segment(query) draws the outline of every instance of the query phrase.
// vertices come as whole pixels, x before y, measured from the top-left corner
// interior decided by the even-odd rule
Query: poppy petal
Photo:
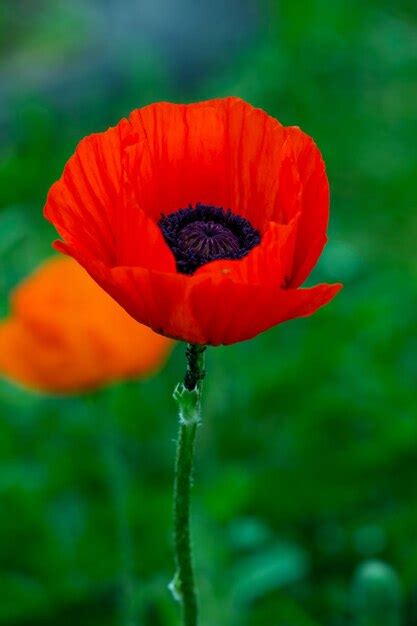
[[[135,154],[134,150],[130,150],[128,165],[128,177],[131,182],[137,201],[156,222],[162,214],[169,213],[207,199],[210,203],[223,205],[224,196],[225,173],[224,169],[223,146],[224,126],[216,108],[208,106],[175,105],[168,103],[158,103],[132,112],[130,119],[132,127],[144,141],[143,154]]]
[[[163,213],[168,214],[191,204],[202,203],[231,209],[247,218],[259,229],[272,216],[277,186],[277,169],[281,159],[280,150],[285,140],[285,129],[279,122],[260,109],[255,108],[238,98],[225,98],[189,105],[176,105],[168,103],[159,103],[134,111],[130,117],[130,121],[137,134],[146,138],[146,148],[142,158],[130,158],[129,180],[136,181],[136,196],[138,203],[146,209],[155,220]]]
[[[82,260],[91,277],[108,293],[137,321],[148,326],[158,333],[174,339],[182,339],[196,343],[204,343],[204,338],[198,331],[198,327],[190,309],[189,298],[190,290],[195,283],[203,279],[182,274],[161,272],[139,267],[121,267],[107,268],[104,264],[94,263]],[[81,260],[78,251],[73,249],[71,253],[76,259]]]
[[[210,277],[205,281],[196,285],[190,294],[192,311],[195,319],[198,320],[200,334],[205,337],[206,343],[212,345],[229,344],[249,339],[273,326],[293,318],[308,316],[329,302],[341,288],[340,284],[329,285],[325,284],[306,289],[280,289],[272,285],[243,285],[224,278]]]
[[[262,110],[254,107],[239,99],[230,98],[218,101],[218,106],[222,109],[225,129],[224,148],[224,155],[229,192],[225,205],[245,217],[256,227],[263,231],[266,224],[273,219],[273,213],[276,201],[279,165],[281,161],[281,153],[285,140],[285,128],[275,119]]]
[[[239,260],[219,260],[204,265],[197,270],[196,275],[215,275],[226,276],[235,282],[256,285],[268,283],[278,286],[285,286],[288,279],[292,272],[292,265],[299,213],[287,224],[280,224],[276,222],[270,222],[263,235],[261,243],[249,252],[247,256]]]
[[[54,224],[62,238],[69,243],[75,242],[91,255],[110,264],[115,263],[115,241],[114,218],[118,208],[122,178],[123,149],[132,137],[131,129],[127,121],[123,120],[116,126],[103,133],[94,134],[86,137],[79,143],[74,154],[67,163],[62,176],[50,189],[44,211],[45,217]]]
[[[290,127],[286,129],[288,138],[284,151],[287,157],[294,163],[299,181],[294,176],[294,168],[291,176],[287,176],[282,182],[281,187],[285,192],[286,197],[299,199],[293,210],[300,211],[297,238],[294,255],[294,273],[290,282],[290,287],[295,288],[302,284],[315,265],[327,240],[326,233],[329,217],[329,187],[323,159],[314,141],[297,127]]]
[[[130,188],[125,176],[125,153],[133,143],[138,151],[140,145],[128,122],[122,119],[119,125],[105,132],[88,136],[80,142],[74,155],[69,159],[61,179],[51,187],[45,208],[45,216],[52,221],[67,244],[74,244],[86,254],[111,266],[122,264],[145,265],[167,271],[174,271],[175,263],[171,252],[164,242],[161,232],[154,222],[148,218],[131,197]]]
[[[321,285],[308,289],[283,289],[272,283],[250,284],[233,280],[222,271],[197,273],[193,276],[174,273],[166,273],[134,267],[117,267],[109,269],[104,264],[90,264],[88,270],[92,277],[136,320],[151,327],[154,331],[172,338],[199,344],[219,345],[232,343],[248,339],[273,326],[289,319],[309,315],[332,299],[340,289],[341,285]],[[78,251],[72,251],[75,256]]]
[[[115,266],[136,266],[168,272],[175,272],[176,266],[174,255],[164,240],[161,230],[155,223],[143,210],[131,205],[126,205],[126,210],[120,211],[119,223],[123,218],[123,224],[119,224],[118,231],[118,249]]]

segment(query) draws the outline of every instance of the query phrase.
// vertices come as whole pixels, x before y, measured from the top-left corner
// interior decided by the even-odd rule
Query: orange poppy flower
[[[167,336],[197,344],[228,344],[248,339],[285,320],[311,314],[332,299],[341,286],[323,284],[307,289],[299,288],[316,263],[325,244],[329,210],[329,192],[323,159],[313,140],[296,127],[285,127],[264,112],[235,97],[185,105],[159,103],[136,110],[114,128],[84,138],[66,165],[63,175],[50,189],[44,214],[55,226],[63,240],[56,243],[57,249],[72,256],[138,321]]]
[[[167,356],[172,342],[136,322],[95,283],[79,264],[70,258],[58,257],[48,261],[15,290],[11,300],[12,312],[9,318],[0,323],[0,374],[31,388],[54,393],[69,393],[95,388],[118,379],[146,376],[161,366]]]

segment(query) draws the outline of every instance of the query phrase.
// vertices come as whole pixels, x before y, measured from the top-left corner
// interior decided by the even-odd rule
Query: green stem
[[[181,603],[183,614],[183,626],[197,626],[198,617],[197,596],[194,574],[191,542],[190,519],[192,479],[196,431],[201,419],[201,401],[202,383],[204,376],[204,355],[205,347],[189,344],[186,351],[187,359],[187,369],[184,379],[184,383],[178,385],[174,393],[174,398],[178,404],[180,421],[175,473],[174,496],[174,517],[175,553],[177,570],[170,587],[175,599]]]

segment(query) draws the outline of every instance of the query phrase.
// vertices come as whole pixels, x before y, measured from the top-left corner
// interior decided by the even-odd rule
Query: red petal
[[[275,325],[292,318],[309,315],[332,299],[340,289],[341,285],[320,285],[310,289],[282,289],[273,284],[244,284],[230,279],[220,272],[196,274],[192,276],[175,273],[165,273],[142,268],[120,267],[109,269],[105,265],[86,259],[75,249],[65,249],[81,262],[90,274],[132,317],[161,334],[192,343],[217,345],[232,343],[248,339]]]
[[[308,289],[284,290],[271,285],[241,285],[225,278],[210,277],[206,281],[195,286],[191,294],[191,306],[194,316],[198,321],[200,335],[205,338],[205,343],[213,345],[229,344],[249,339],[273,326],[291,319],[310,315],[330,301],[340,289],[342,285],[321,285]]]
[[[292,271],[293,258],[299,214],[288,224],[279,224],[275,222],[270,222],[263,235],[261,243],[249,252],[247,256],[239,260],[222,260],[211,262],[199,268],[195,275],[209,275],[222,277],[226,276],[235,282],[256,285],[268,283],[278,286],[285,286]]]
[[[50,188],[45,209],[45,217],[53,223],[62,237],[69,243],[75,242],[91,255],[111,265],[115,260],[115,237],[114,220],[119,204],[120,191],[122,178],[122,154],[124,145],[129,139],[131,130],[127,121],[123,119],[117,126],[105,132],[88,136],[79,143],[75,152],[66,165],[62,177]]]
[[[294,211],[300,211],[300,216],[294,256],[294,273],[290,283],[290,287],[296,287],[303,283],[315,265],[327,240],[326,233],[329,216],[329,188],[323,159],[316,145],[312,139],[298,128],[292,127],[286,129],[288,139],[285,145],[280,185],[282,190],[281,199],[281,206],[285,207],[287,219],[291,217]],[[288,165],[289,160],[294,165],[291,170]],[[298,197],[295,207],[290,207]]]
[[[72,256],[83,266],[97,283],[121,305],[131,316],[139,322],[150,327],[156,332],[169,337],[195,343],[204,343],[204,337],[199,333],[198,326],[190,310],[189,295],[191,287],[201,279],[177,273],[166,273],[139,267],[121,267],[108,268],[103,264],[84,257],[80,251],[75,248],[71,248],[60,242],[55,245],[63,252]]]
[[[166,214],[200,201],[221,205],[224,201],[225,176],[222,139],[224,134],[224,127],[216,108],[211,106],[189,105],[177,105],[166,103],[159,103],[134,111],[129,118],[132,126],[144,140],[144,149],[141,155],[130,154],[128,176],[134,190],[137,202],[157,221],[162,213]]]
[[[167,271],[175,271],[175,263],[171,252],[164,242],[161,232],[154,222],[148,218],[132,198],[131,189],[125,173],[127,154],[134,148],[137,152],[141,144],[127,121],[123,119],[117,126],[105,132],[88,136],[80,142],[74,155],[69,159],[61,179],[51,187],[45,208],[45,215],[55,226],[67,245],[76,247],[86,256],[93,258],[109,266],[120,265],[143,265]]]
[[[246,217],[256,226],[261,227],[272,215],[275,204],[278,166],[281,158],[280,151],[285,139],[285,131],[277,120],[237,98],[226,98],[189,105],[178,105],[163,103],[148,106],[133,112],[130,118],[131,124],[141,137],[145,137],[146,147],[141,157],[130,156],[129,180],[136,181],[136,197],[138,202],[157,220],[161,212],[168,213],[198,202],[229,208]]]
[[[114,266],[135,266],[169,272],[175,272],[176,268],[174,256],[164,240],[160,229],[151,218],[147,216],[142,209],[126,204],[125,209],[120,211],[118,228],[117,261]]]

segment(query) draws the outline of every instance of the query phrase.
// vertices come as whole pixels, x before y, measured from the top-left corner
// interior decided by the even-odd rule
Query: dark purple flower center
[[[167,216],[162,215],[158,223],[167,244],[175,256],[178,271],[185,274],[192,274],[201,266],[211,261],[222,259],[239,259],[247,255],[251,249],[260,243],[261,238],[259,233],[247,219],[219,207],[208,206],[198,203],[195,208],[190,205],[187,209],[181,209]]]

